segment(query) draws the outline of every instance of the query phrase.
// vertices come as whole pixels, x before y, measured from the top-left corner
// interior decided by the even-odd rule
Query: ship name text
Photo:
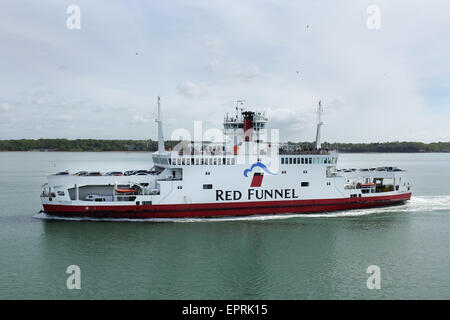
[[[260,189],[248,189],[246,194],[247,200],[266,200],[289,199],[295,199],[299,198],[298,194],[296,193],[296,189],[272,189],[268,190]],[[243,199],[243,193],[238,190],[216,190],[216,201],[237,201]]]

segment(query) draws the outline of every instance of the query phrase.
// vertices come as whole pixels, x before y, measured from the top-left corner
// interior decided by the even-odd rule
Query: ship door
[[[172,178],[175,179],[176,175],[176,173],[174,169],[172,172]]]

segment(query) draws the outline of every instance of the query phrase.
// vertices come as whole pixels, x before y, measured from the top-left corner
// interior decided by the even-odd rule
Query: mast
[[[160,98],[158,95],[157,99],[158,111],[157,118],[155,121],[158,125],[158,153],[163,153],[165,150],[162,125],[161,113]]]
[[[316,136],[316,150],[321,149],[321,140],[320,142],[321,136],[321,128],[323,124],[322,119],[322,107],[321,102],[319,99],[318,110],[318,120]]]

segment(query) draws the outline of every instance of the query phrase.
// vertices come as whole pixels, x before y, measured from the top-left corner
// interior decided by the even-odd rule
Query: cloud
[[[194,83],[190,81],[185,81],[181,83],[180,83],[177,88],[178,93],[188,98],[197,98],[206,95],[206,92],[204,88],[199,85]]]
[[[211,72],[213,72],[217,71],[218,67],[219,67],[220,61],[216,59],[217,60],[213,60],[209,62],[208,62],[207,66],[207,70]]]
[[[431,141],[449,137],[450,100],[448,75],[450,71],[449,12],[450,4],[440,0],[438,6],[403,0],[394,1],[380,0],[377,4],[381,10],[381,30],[368,30],[366,23],[368,2],[351,0],[343,4],[328,0],[318,3],[294,1],[245,1],[230,0],[204,1],[146,2],[138,3],[79,0],[82,11],[82,25],[80,30],[68,31],[65,25],[66,4],[48,0],[38,4],[28,0],[26,7],[13,1],[3,6],[0,12],[0,41],[8,50],[0,50],[0,83],[3,99],[11,104],[0,104],[0,111],[18,120],[14,126],[0,127],[1,138],[48,137],[61,134],[70,137],[114,138],[156,138],[156,126],[153,122],[157,95],[162,97],[164,119],[175,119],[165,124],[165,136],[174,128],[190,127],[194,120],[207,120],[208,125],[219,127],[224,113],[233,113],[236,99],[246,99],[253,110],[267,111],[270,125],[281,129],[281,141],[312,140],[315,132],[317,102],[322,99],[324,108],[323,140],[350,142],[401,140]],[[64,130],[72,119],[67,115],[77,115],[77,129]],[[51,122],[53,129],[43,125],[39,133],[34,132],[37,125]],[[143,132],[141,126],[130,126],[130,123],[147,125],[150,129]],[[65,114],[59,121],[55,114]]]
[[[244,80],[250,80],[257,77],[261,76],[261,71],[259,67],[254,65],[253,65],[240,69],[238,69],[233,72],[234,76],[235,76]]]
[[[9,111],[11,108],[11,106],[7,103],[4,103],[0,104],[0,111],[5,112]]]
[[[143,115],[135,115],[131,118],[130,122],[134,124],[144,124],[149,123],[155,120],[153,119],[151,119]]]
[[[59,122],[72,122],[77,120],[78,118],[77,116],[69,114],[60,114],[62,115],[57,115],[53,117],[54,121]]]

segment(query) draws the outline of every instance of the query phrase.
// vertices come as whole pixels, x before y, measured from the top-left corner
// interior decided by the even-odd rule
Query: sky
[[[203,121],[203,129],[220,128],[225,113],[234,114],[237,100],[246,100],[246,108],[265,112],[272,128],[280,129],[280,141],[314,141],[317,103],[320,99],[324,108],[322,139],[329,142],[450,141],[450,1],[380,0],[307,1],[291,0],[213,0],[155,1],[69,0],[19,0],[0,2],[0,139],[43,138],[156,139],[156,96],[161,96],[165,139],[171,138],[171,133],[180,128],[192,130],[195,119]],[[78,5],[80,28],[68,28],[68,22],[78,21],[68,7]]]

